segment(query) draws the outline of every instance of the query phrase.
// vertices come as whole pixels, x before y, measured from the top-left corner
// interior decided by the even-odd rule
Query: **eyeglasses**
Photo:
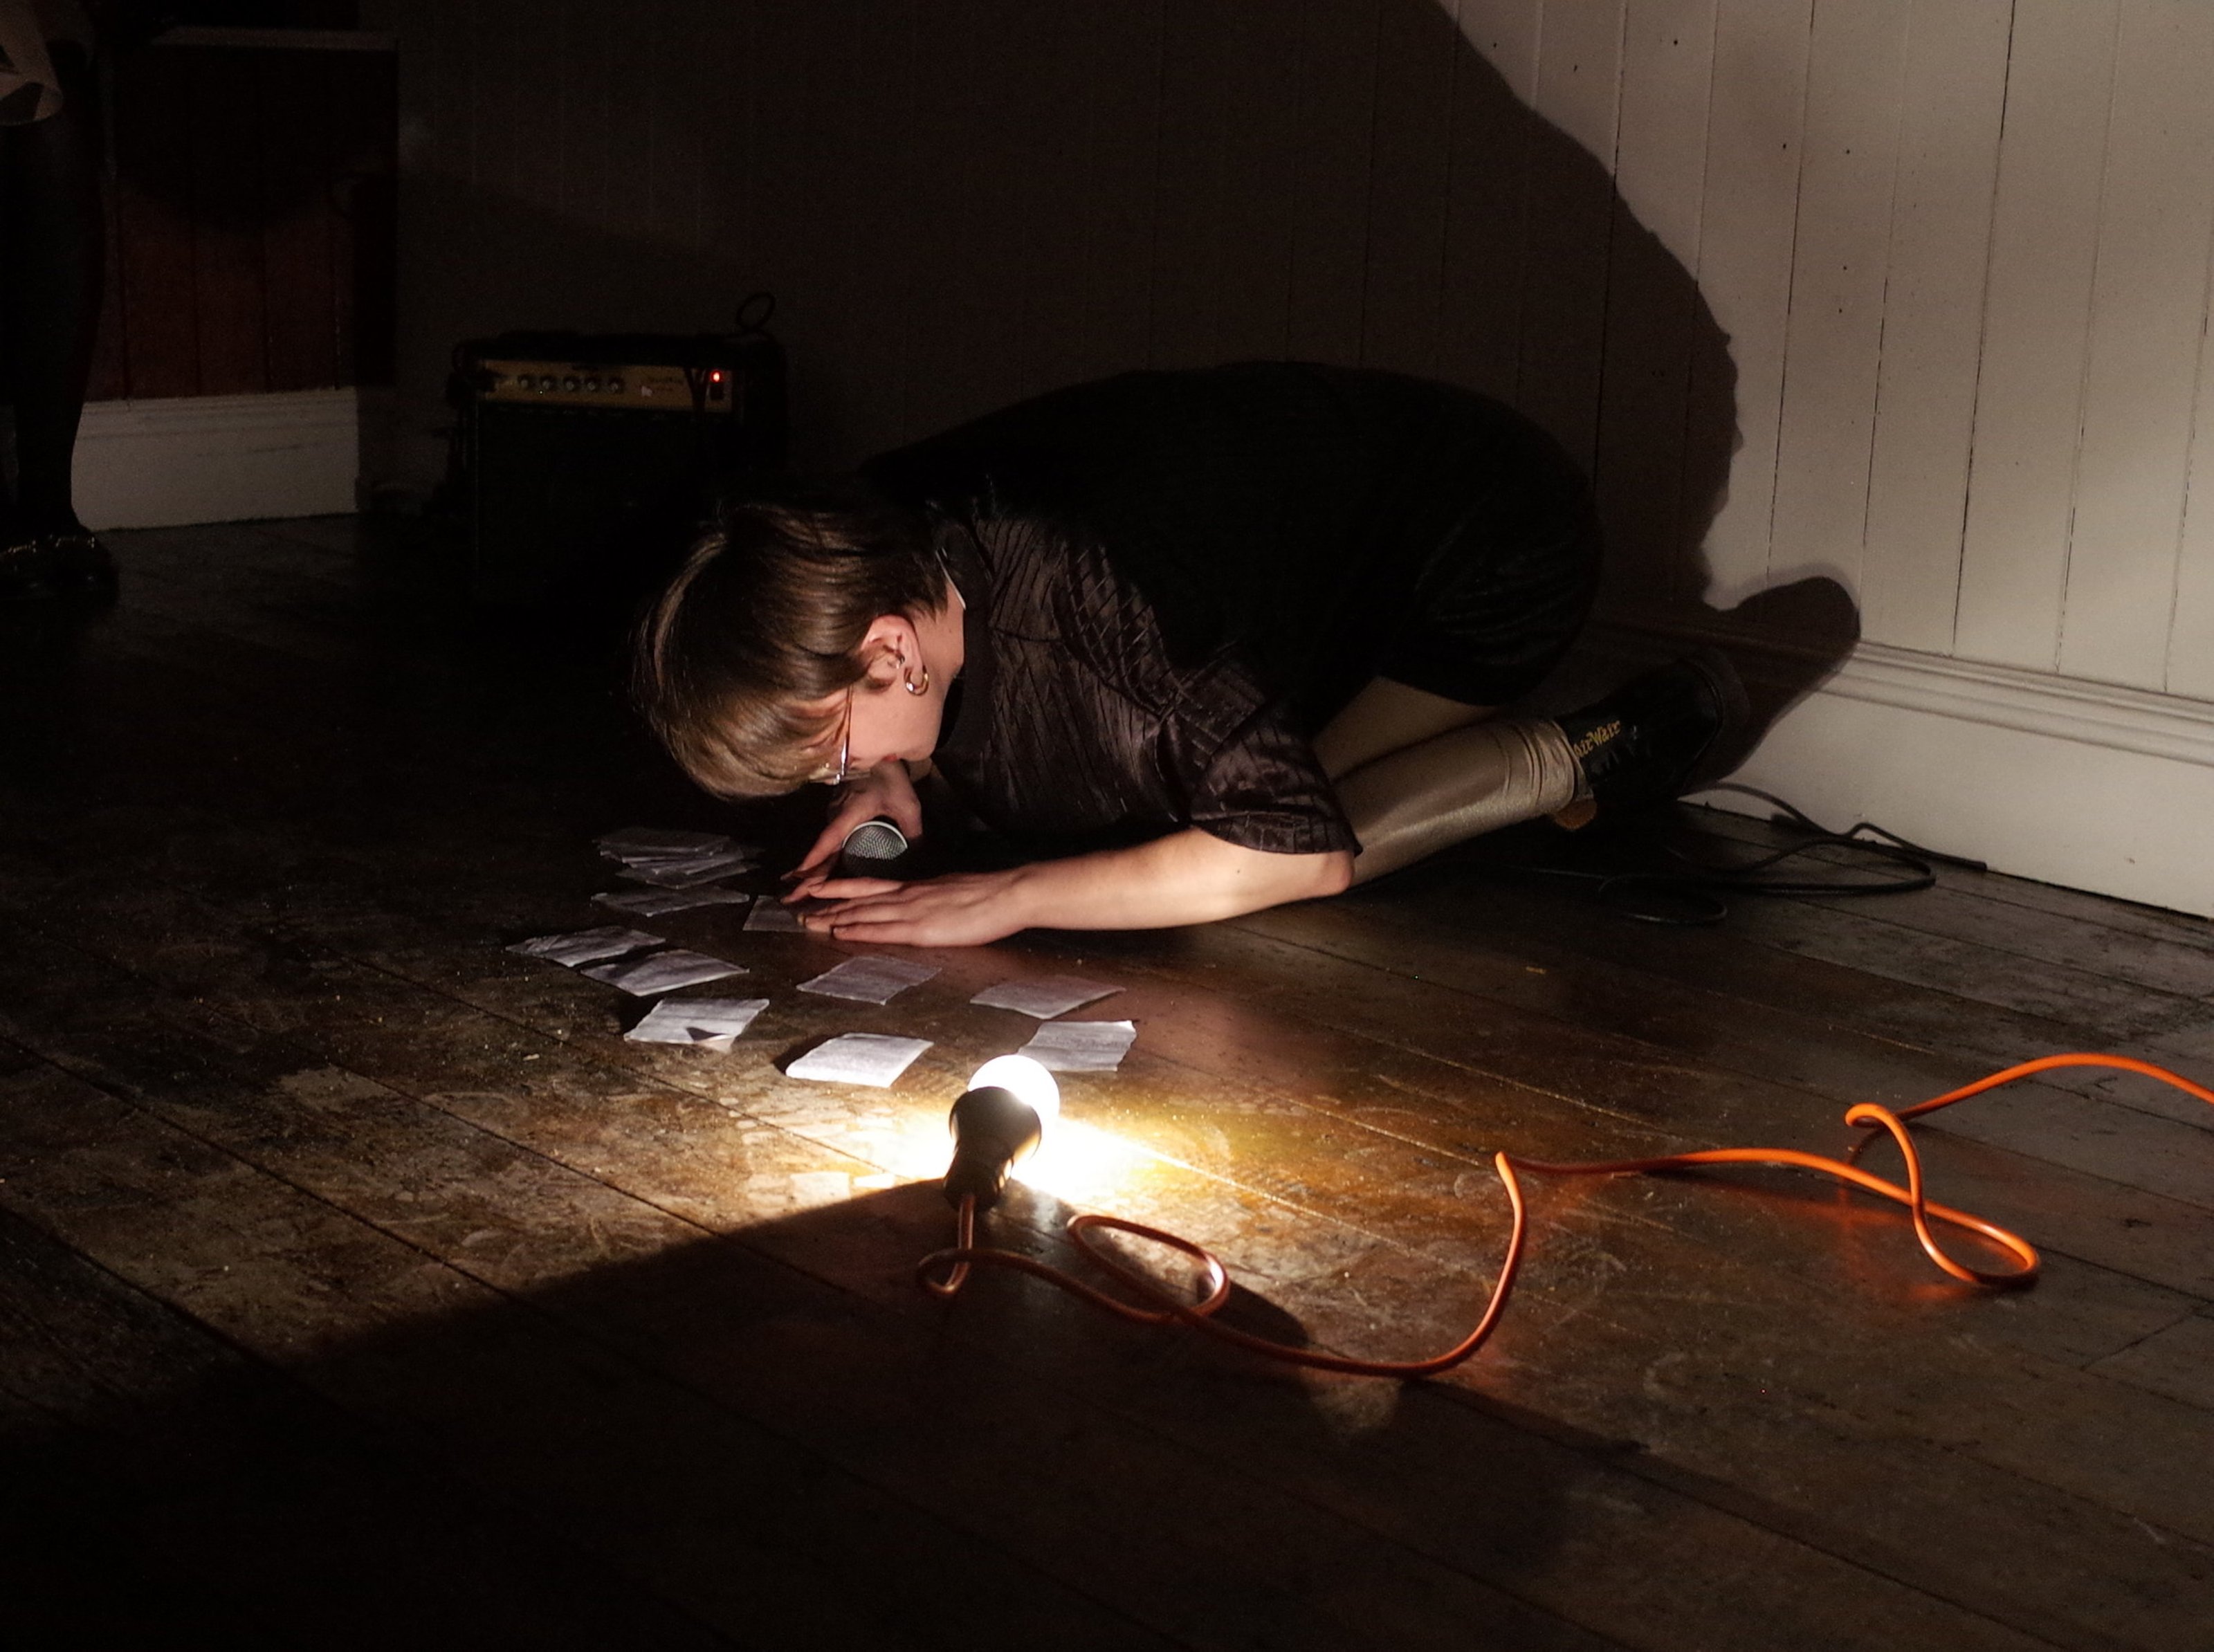
[[[851,726],[853,702],[853,689],[849,687],[841,719],[838,756],[835,765],[826,762],[811,777],[817,783],[833,786],[843,785],[851,778],[853,771],[850,758]]]

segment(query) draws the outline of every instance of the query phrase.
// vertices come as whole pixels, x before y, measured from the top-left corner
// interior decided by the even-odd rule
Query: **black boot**
[[[119,578],[116,565],[106,546],[90,531],[81,528],[43,536],[38,542],[43,552],[43,571],[46,582],[57,592],[102,603],[113,601],[118,592]]]
[[[1670,799],[1720,776],[1704,771],[1710,757],[1728,750],[1750,715],[1746,694],[1734,667],[1716,651],[1703,648],[1685,658],[1637,676],[1590,707],[1557,720],[1581,768],[1593,800],[1602,811]]]
[[[0,601],[21,599],[33,600],[50,598],[57,593],[49,581],[43,544],[37,539],[27,538],[0,544]]]

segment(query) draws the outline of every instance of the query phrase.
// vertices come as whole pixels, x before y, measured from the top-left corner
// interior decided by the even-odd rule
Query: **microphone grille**
[[[847,861],[884,862],[895,860],[906,853],[909,844],[903,833],[890,821],[874,818],[857,825],[844,839],[841,853]]]

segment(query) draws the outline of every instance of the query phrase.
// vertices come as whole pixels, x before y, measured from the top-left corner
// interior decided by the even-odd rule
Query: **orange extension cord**
[[[1886,1129],[1900,1147],[1906,1172],[1903,1187],[1841,1159],[1784,1148],[1719,1148],[1648,1159],[1587,1163],[1517,1162],[1502,1150],[1493,1160],[1512,1208],[1512,1230],[1492,1296],[1476,1327],[1456,1346],[1428,1359],[1376,1361],[1312,1351],[1272,1341],[1221,1324],[1212,1317],[1228,1299],[1232,1285],[1226,1268],[1202,1246],[1162,1230],[1111,1216],[1080,1213],[1067,1223],[1067,1233],[1097,1265],[1151,1307],[1120,1300],[1048,1263],[1014,1251],[976,1244],[974,1199],[963,1199],[957,1218],[957,1244],[922,1258],[916,1276],[926,1289],[949,1299],[963,1288],[973,1265],[997,1266],[1038,1276],[1103,1310],[1137,1323],[1159,1325],[1179,1321],[1257,1355],[1300,1366],[1342,1374],[1396,1378],[1425,1377],[1444,1372],[1467,1360],[1488,1339],[1501,1318],[1523,1257],[1527,1218],[1518,1171],[1554,1176],[1642,1174],[1730,1164],[1795,1166],[1817,1172],[1907,1206],[1921,1246],[1937,1267],[1962,1282],[1992,1288],[2020,1288],[2034,1281],[2040,1265],[2037,1251],[2023,1238],[1979,1216],[1926,1201],[1920,1159],[1904,1122],[2037,1073],[2065,1067],[2097,1067],[2138,1073],[2214,1104],[2214,1092],[2155,1064],[2122,1055],[2068,1052],[2025,1062],[1933,1098],[1896,1111],[1876,1104],[1856,1104],[1844,1116],[1848,1125]],[[1086,1237],[1098,1229],[1127,1233],[1174,1249],[1202,1266],[1208,1289],[1200,1300],[1183,1301]],[[1931,1220],[1980,1235],[2014,1257],[2017,1265],[1997,1272],[1973,1269],[1948,1255],[1932,1231]]]

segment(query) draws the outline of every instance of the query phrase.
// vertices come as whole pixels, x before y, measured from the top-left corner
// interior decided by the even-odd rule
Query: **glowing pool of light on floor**
[[[966,1088],[992,1084],[1009,1090],[1037,1109],[1045,1124],[1038,1148],[1014,1166],[1010,1177],[1033,1190],[1073,1203],[1107,1202],[1131,1185],[1144,1168],[1157,1162],[1155,1154],[1109,1131],[1061,1115],[1053,1076],[1027,1058],[999,1057],[978,1068]],[[859,1154],[879,1167],[874,1173],[853,1177],[853,1192],[865,1193],[906,1183],[939,1179],[947,1171],[948,1123],[943,1104],[924,1104],[920,1109],[902,1109],[896,1117],[878,1114],[861,1130],[824,1142]]]
[[[1135,1176],[1153,1159],[1145,1150],[1109,1132],[1064,1117],[1047,1135],[1037,1151],[1015,1168],[1014,1178],[1031,1188],[1071,1203],[1101,1202],[1128,1186]]]
[[[1016,1166],[1012,1178],[1035,1190],[1073,1202],[1108,1197],[1128,1185],[1154,1156],[1108,1131],[1062,1117],[1034,1154]],[[880,1174],[854,1179],[856,1190],[868,1190],[901,1183],[938,1179],[945,1172],[947,1149],[943,1114],[935,1111],[903,1120],[896,1131],[886,1131],[872,1140],[868,1156],[884,1166]]]

